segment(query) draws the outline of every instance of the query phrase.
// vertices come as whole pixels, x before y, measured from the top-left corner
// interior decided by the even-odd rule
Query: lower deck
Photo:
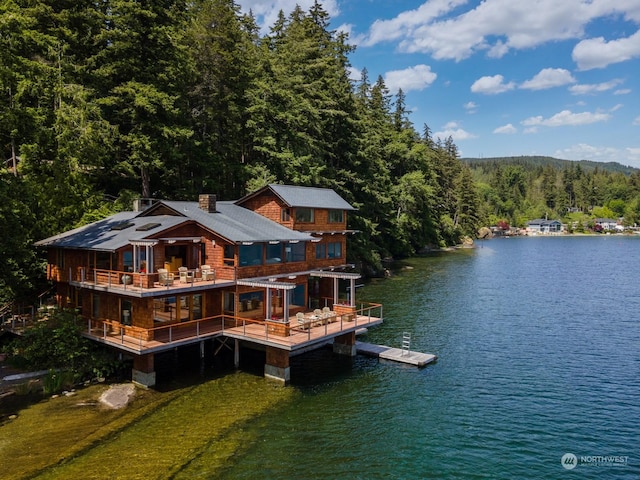
[[[382,324],[382,305],[369,304],[356,310],[354,314],[338,314],[334,312],[309,312],[289,318],[288,322],[278,321],[258,320],[224,315],[191,321],[159,326],[152,329],[143,329],[135,327],[125,326],[117,322],[88,320],[83,331],[84,336],[132,354],[140,355],[155,353],[221,336],[272,347],[294,353],[315,345],[325,343],[338,336],[353,332],[361,328]]]

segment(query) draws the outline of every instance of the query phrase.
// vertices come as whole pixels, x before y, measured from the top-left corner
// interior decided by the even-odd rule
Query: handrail
[[[355,314],[338,314],[332,316],[333,321],[329,321],[329,317],[321,318],[309,322],[306,328],[290,323],[247,318],[225,314],[182,322],[174,322],[149,328],[121,324],[120,322],[106,319],[88,320],[87,333],[92,336],[101,337],[105,340],[110,339],[117,339],[117,343],[131,345],[143,350],[149,342],[159,342],[167,345],[189,338],[198,338],[239,328],[243,336],[261,339],[265,341],[282,339],[289,336],[303,334],[311,341],[312,335],[320,332],[319,325],[324,330],[322,336],[328,335],[331,323],[340,322],[340,331],[349,327],[369,324],[373,319],[382,318],[382,305],[373,303],[362,303]],[[248,329],[253,326],[261,327],[248,332]],[[379,316],[375,315],[377,308],[380,312]],[[279,328],[280,334],[274,333]]]

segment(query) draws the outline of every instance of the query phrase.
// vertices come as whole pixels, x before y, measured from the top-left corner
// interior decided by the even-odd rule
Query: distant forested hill
[[[621,173],[628,175],[639,170],[629,166],[625,166],[616,162],[598,162],[585,160],[575,161],[559,159],[553,157],[543,156],[512,156],[510,157],[468,158],[462,158],[461,160],[469,165],[470,168],[481,167],[486,167],[491,164],[500,165],[520,165],[524,167],[542,167],[551,166],[559,170],[562,170],[571,166],[579,165],[584,172],[591,172],[597,169],[601,171],[606,171],[614,173]]]

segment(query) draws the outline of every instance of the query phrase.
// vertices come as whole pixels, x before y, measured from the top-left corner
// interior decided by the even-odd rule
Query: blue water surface
[[[478,243],[477,248],[435,254],[406,261],[391,278],[372,282],[358,291],[358,298],[384,303],[385,322],[360,340],[400,347],[403,331],[412,334],[412,349],[438,355],[438,362],[422,369],[364,357],[344,359],[325,349],[294,358],[292,367],[293,387],[299,390],[298,400],[266,415],[250,426],[257,439],[225,472],[225,478],[336,478],[443,479],[640,478],[640,238],[616,236],[496,239]],[[567,452],[576,456],[575,468],[567,469],[560,462]],[[617,461],[601,461],[613,455]]]

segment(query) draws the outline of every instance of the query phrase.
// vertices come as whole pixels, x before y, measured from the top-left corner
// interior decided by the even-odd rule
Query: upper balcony
[[[237,274],[235,267],[223,267],[218,269],[202,268],[191,269],[181,268],[175,272],[163,270],[156,273],[134,272],[100,269],[92,269],[80,267],[74,270],[70,268],[68,274],[69,283],[74,286],[135,297],[146,297],[195,291],[228,286],[235,284]]]

